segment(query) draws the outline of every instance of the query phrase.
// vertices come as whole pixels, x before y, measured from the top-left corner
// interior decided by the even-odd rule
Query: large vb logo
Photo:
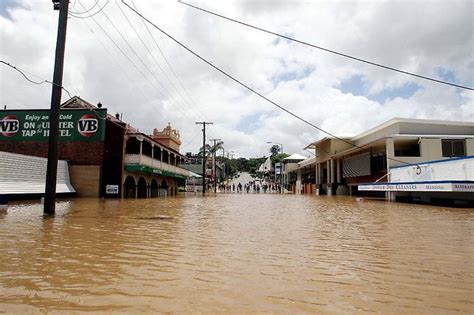
[[[19,130],[20,125],[18,120],[16,116],[12,115],[7,115],[0,120],[0,132],[3,136],[10,137],[15,135]]]
[[[85,114],[87,115],[84,115],[79,119],[77,127],[80,134],[85,137],[91,137],[95,135],[98,130],[98,121],[95,116],[90,114]]]

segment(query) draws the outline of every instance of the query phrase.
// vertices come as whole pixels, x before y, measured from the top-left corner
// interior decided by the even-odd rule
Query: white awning
[[[196,173],[189,171],[189,176],[187,177],[196,178],[202,178],[202,176]]]
[[[291,155],[290,156],[283,159],[283,161],[298,161],[298,162],[306,159],[306,157],[295,153]]]

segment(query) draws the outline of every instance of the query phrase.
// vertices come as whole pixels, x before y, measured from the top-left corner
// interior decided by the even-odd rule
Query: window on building
[[[381,152],[380,153],[376,153],[372,155],[371,164],[371,169],[373,173],[375,173],[388,170],[387,169],[387,161],[386,154]]]
[[[463,139],[444,139],[441,141],[442,145],[442,153],[443,157],[461,157],[466,155],[465,146],[465,140]]]
[[[418,139],[414,140],[401,140],[395,141],[394,146],[395,156],[400,157],[419,157],[420,155],[420,146],[418,142]]]

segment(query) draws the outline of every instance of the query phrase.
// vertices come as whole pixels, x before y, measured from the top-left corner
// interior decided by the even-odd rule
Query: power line
[[[120,6],[119,8],[125,18],[136,34],[142,42],[148,52],[152,57],[161,71],[165,76],[168,80],[171,86],[176,90],[177,94],[181,97],[184,102],[184,108],[188,109],[185,112],[178,108],[186,117],[193,119],[188,115],[188,111],[192,116],[201,117],[202,120],[207,120],[204,114],[194,109],[197,105],[196,104],[184,86],[179,79],[176,72],[168,61],[162,50],[159,46],[155,38],[149,29],[147,24],[141,18],[141,20],[147,31],[150,36],[158,49],[158,50],[172,72],[176,80],[184,91],[191,101],[191,103],[180,93],[178,88],[169,77],[154,56],[140,35],[136,30]],[[172,95],[172,99],[177,103],[175,104],[180,104],[181,102],[178,103],[177,99]],[[135,5],[132,0],[132,5],[136,6]],[[166,89],[160,82],[159,83]],[[156,81],[158,79],[155,77]]]
[[[125,18],[129,25],[133,30],[148,53],[150,55],[157,66],[162,73],[169,82],[171,87],[175,89],[178,95],[183,99],[184,103],[182,103],[184,108],[186,108],[190,111],[192,111],[192,107],[185,106],[188,105],[185,98],[179,93],[179,91],[170,79],[153,54],[144,41],[139,33],[135,28],[123,10],[118,4],[116,1],[116,4],[124,18]],[[175,98],[173,94],[171,94],[172,99],[178,104],[178,100]],[[164,85],[159,82],[161,86],[165,89],[167,88]],[[155,79],[158,81],[157,77]],[[195,114],[194,112],[191,114]]]
[[[145,93],[142,86],[137,84],[135,80],[131,80],[130,76],[125,69],[122,63],[120,63],[115,55],[111,53],[99,36],[93,31],[91,27],[88,23],[87,20],[83,20],[87,27],[90,32],[97,36],[97,38],[99,42],[104,49],[104,50],[111,58],[114,62],[121,70],[125,78],[128,82],[132,82],[137,90],[143,95],[143,97],[149,101],[153,101],[153,100],[149,94]]]
[[[179,41],[155,24],[145,17],[139,12],[131,7],[123,0],[122,1],[127,7],[138,15],[173,41],[193,55],[213,68],[224,75],[245,88],[276,107],[310,126],[332,137],[359,149],[366,150],[362,147],[355,144],[345,139],[339,137],[330,132],[323,129],[305,119],[273,101],[251,87],[234,77],[218,67],[195,52]],[[409,163],[388,157],[386,158],[388,159],[402,163],[409,164]]]
[[[97,21],[92,15],[89,15],[92,19],[94,22],[104,34],[114,45],[121,53],[134,67],[148,82],[152,87],[153,89],[153,87],[148,79],[144,73],[137,66],[130,58],[115,41]],[[85,10],[85,8],[79,0],[78,2]]]
[[[112,43],[119,51],[132,66],[142,75],[145,80],[156,93],[159,97],[165,98],[164,94],[159,90],[156,86],[136,64],[129,56],[109,34],[96,19],[94,16],[89,13],[85,13],[89,15],[102,32]],[[113,23],[104,12],[103,13],[112,25],[129,47],[133,50],[131,46],[128,42]],[[188,115],[186,111],[184,111],[177,107],[178,110],[185,116],[192,120],[194,119]],[[134,50],[136,57],[139,58],[145,68],[146,67],[148,71],[150,71],[142,59],[138,55]],[[141,86],[139,85],[140,91],[143,95],[148,97],[148,99],[152,100],[149,95],[141,90]],[[129,77],[120,63],[118,64],[126,76]],[[85,10],[86,9],[80,0],[78,0],[79,5]],[[85,20],[83,20],[87,25],[91,32],[94,32]],[[101,42],[102,45],[108,54],[109,53],[111,55],[103,43]],[[152,74],[154,79],[157,80],[157,78]],[[158,81],[163,88],[165,87]],[[135,81],[129,79],[129,81],[133,81],[135,84]]]
[[[145,27],[145,28],[152,39],[160,54],[170,69],[175,79],[183,90],[185,95],[189,98],[190,102],[193,105],[197,107],[197,106],[194,100],[189,93],[179,78],[178,74],[177,73],[171,64],[166,57],[164,53],[158,44],[155,38],[151,32],[147,24],[142,18],[141,20],[142,22]],[[135,5],[133,0],[131,2],[134,8],[137,9]],[[201,117],[203,114],[199,112],[197,112]],[[184,96],[183,99],[185,99]]]
[[[78,14],[84,14],[90,12],[92,10],[98,5],[99,1],[100,0],[96,0],[94,4],[93,4],[91,8],[87,9],[84,10],[86,11],[80,12],[76,12],[72,10],[69,9],[68,11],[69,13]],[[72,7],[74,8],[76,4],[76,0],[75,0],[73,5]]]
[[[2,63],[14,69],[19,72],[24,76],[26,80],[34,84],[40,85],[46,83],[48,83],[52,85],[59,86],[59,85],[52,82],[48,80],[42,78],[34,74],[30,74],[43,80],[41,82],[37,82],[30,79],[24,74],[25,70],[21,70],[17,67],[12,65],[9,63],[2,60],[0,60],[0,63]],[[102,119],[106,119],[105,115],[104,117],[101,116],[100,112],[93,108],[89,108],[89,110],[96,112],[97,115]],[[68,95],[71,99],[73,97],[72,96],[68,90],[62,86],[60,86]],[[119,125],[118,124],[111,120],[111,122],[117,125]]]
[[[421,75],[396,68],[388,66],[357,57],[320,46],[313,44],[287,36],[265,29],[216,13],[196,6],[192,5],[180,0],[178,2],[190,7],[221,18],[254,29],[279,37],[305,45],[314,48],[321,50],[347,58],[374,66],[404,74],[446,85],[468,90],[474,90],[473,87],[464,86],[441,80]]]
[[[17,67],[9,63],[2,60],[0,60],[0,63],[4,64],[9,67],[15,70],[21,74],[25,79],[31,83],[38,85],[45,84],[43,83],[48,83],[52,85],[57,86],[64,90],[69,96],[70,98],[72,97],[68,90],[62,86],[59,85],[48,80],[42,78],[36,75],[33,75],[43,80],[41,81],[36,81],[32,80],[21,70]]]
[[[104,10],[104,8],[108,5],[109,1],[110,0],[107,0],[105,4],[101,7],[100,6],[98,11],[93,13],[94,14],[88,13],[98,4],[98,0],[96,0],[96,3],[89,9],[88,10],[84,8],[82,4],[80,3],[82,7],[83,7],[85,11],[80,13],[72,12],[73,11],[68,11],[69,15],[79,19],[85,19],[90,18],[96,15]],[[86,17],[80,16],[82,14],[89,14]]]
[[[204,126],[202,130],[203,134],[203,145],[202,150],[203,148],[202,155],[203,153],[202,162],[202,189],[203,195],[205,195],[206,187],[206,138],[206,125],[211,125],[214,123],[210,122],[203,121],[201,122],[195,122],[195,124]],[[128,6],[126,3],[125,4]]]
[[[125,52],[106,31],[97,21],[94,16],[89,13],[89,15],[95,23],[101,30],[124,56],[136,69],[145,79],[160,97],[165,98],[165,94],[163,94],[143,72],[132,60]],[[146,69],[150,72],[153,78],[160,84],[162,88],[166,90],[162,83],[160,82],[146,65],[145,63],[120,31],[118,29],[105,12],[106,11],[101,11],[109,22],[118,33]],[[192,118],[188,116],[186,112],[180,110],[183,114],[192,120]],[[83,5],[80,0],[78,0],[79,5],[86,9]]]
[[[105,9],[102,13],[115,30],[120,36],[143,66],[148,72],[155,81],[160,85],[164,92],[157,88],[157,86],[153,85],[151,86],[159,93],[162,98],[166,99],[166,94],[167,88],[163,84],[156,76],[156,75],[146,64],[143,59],[139,56],[137,52],[125,37],[122,33],[113,22],[110,17],[106,14]],[[189,116],[187,112],[178,107],[179,103],[176,99],[172,93],[170,95],[172,100],[177,106],[176,108],[192,121],[194,119]],[[80,1],[78,2],[82,5]]]

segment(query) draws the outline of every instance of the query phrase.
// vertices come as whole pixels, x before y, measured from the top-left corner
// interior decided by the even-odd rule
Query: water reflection
[[[161,312],[320,312],[447,313],[469,313],[473,311],[474,270],[472,249],[474,217],[472,209],[452,209],[371,201],[357,202],[347,197],[328,197],[261,195],[220,195],[216,196],[143,200],[113,200],[77,199],[59,203],[56,217],[42,218],[42,205],[33,203],[14,205],[0,216],[0,309],[13,313],[42,311]]]

